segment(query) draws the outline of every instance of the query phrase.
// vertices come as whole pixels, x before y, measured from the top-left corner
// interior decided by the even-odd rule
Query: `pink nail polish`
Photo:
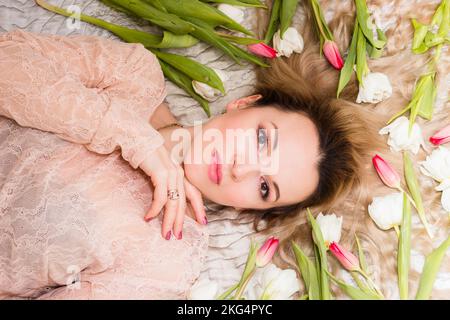
[[[183,239],[182,238],[182,231],[180,231],[177,238],[179,240]]]
[[[206,215],[203,220],[203,224],[206,225],[208,222],[207,217],[206,219]]]
[[[171,231],[168,231],[165,237],[166,240],[169,240],[171,236]]]

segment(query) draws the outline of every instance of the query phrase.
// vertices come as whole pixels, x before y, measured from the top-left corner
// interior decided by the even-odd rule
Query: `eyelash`
[[[260,126],[258,126],[257,133],[257,137],[258,151],[261,151],[265,145],[266,146],[268,143],[268,138],[266,133],[266,129]],[[261,179],[259,189],[261,197],[264,201],[266,201],[270,194],[270,190],[269,185],[264,178],[261,177]],[[261,131],[264,135],[265,139],[264,138],[264,143],[261,148],[260,146],[260,142],[261,144],[260,137],[260,133]],[[263,189],[262,185],[265,185],[264,189],[266,189],[265,194],[262,193]]]

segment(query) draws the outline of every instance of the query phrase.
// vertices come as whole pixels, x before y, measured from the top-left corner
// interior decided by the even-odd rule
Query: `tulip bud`
[[[258,251],[256,257],[256,266],[259,267],[263,267],[267,265],[269,263],[273,256],[278,246],[279,242],[279,240],[273,237],[270,237]]]
[[[253,44],[247,46],[250,52],[251,52],[256,55],[272,59],[277,57],[277,51],[271,47],[262,42],[261,43]]]
[[[373,164],[377,172],[381,179],[387,186],[392,188],[399,189],[401,188],[400,184],[401,182],[400,176],[398,174],[385,160],[378,155],[377,155],[372,158],[372,160]]]
[[[347,271],[356,271],[360,270],[359,262],[358,258],[349,251],[340,246],[338,243],[334,242],[333,241],[330,245],[329,249]]]
[[[335,69],[339,70],[343,68],[344,62],[341,56],[338,48],[335,42],[334,41],[326,40],[323,46],[323,52],[325,56],[329,62]]]
[[[447,125],[447,126],[440,130],[431,137],[429,139],[430,142],[435,145],[440,145],[446,143],[450,141],[450,125]]]

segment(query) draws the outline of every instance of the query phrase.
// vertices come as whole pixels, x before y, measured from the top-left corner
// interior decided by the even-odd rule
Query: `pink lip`
[[[208,169],[208,175],[211,181],[216,184],[219,185],[221,181],[222,177],[222,170],[220,162],[218,153],[216,149],[214,149],[212,153],[211,163],[209,164]]]

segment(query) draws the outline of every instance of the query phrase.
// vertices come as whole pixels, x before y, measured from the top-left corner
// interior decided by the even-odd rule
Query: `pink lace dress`
[[[163,138],[149,123],[150,116],[166,95],[163,75],[156,57],[140,44],[129,44],[93,36],[63,36],[38,34],[17,30],[0,34],[0,298],[81,299],[166,299],[185,298],[190,287],[198,276],[205,257],[208,244],[208,235],[205,228],[187,216],[184,224],[182,240],[164,240],[161,235],[161,217],[148,223],[142,220],[152,201],[152,188],[150,178],[138,168],[144,159],[163,143]]]

